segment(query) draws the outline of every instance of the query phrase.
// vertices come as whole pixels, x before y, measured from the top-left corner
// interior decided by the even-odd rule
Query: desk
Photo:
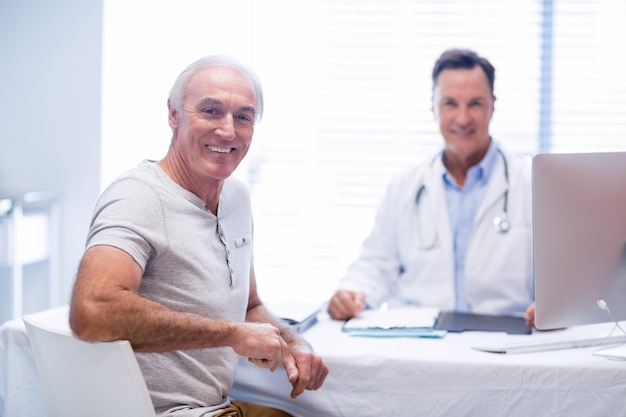
[[[288,387],[279,373],[267,375],[246,362],[241,362],[232,397],[292,410],[303,417],[336,416],[469,416],[624,416],[626,395],[626,361],[613,361],[591,355],[595,348],[575,349],[527,354],[505,355],[474,351],[471,346],[528,341],[530,337],[536,338],[605,336],[611,330],[612,324],[576,327],[565,331],[534,334],[530,336],[472,332],[458,334],[450,333],[443,339],[388,339],[356,338],[340,332],[340,323],[325,318],[305,335],[329,366],[330,373],[324,386],[316,392],[308,392],[296,400],[288,399]]]
[[[591,355],[595,348],[589,348],[516,355],[491,354],[473,350],[472,346],[554,337],[555,333],[543,333],[526,336],[471,332],[460,334],[448,334],[444,339],[377,339],[352,337],[341,332],[341,324],[322,316],[320,322],[305,333],[306,338],[311,342],[330,368],[330,373],[323,387],[318,391],[306,392],[295,400],[289,398],[290,387],[282,368],[273,373],[241,360],[232,394],[233,398],[265,404],[286,410],[298,417],[347,416],[351,417],[412,416],[505,416],[509,417],[524,416],[626,416],[624,405],[626,394],[626,361],[613,361]],[[0,388],[10,393],[0,392],[0,417],[45,417],[40,389],[33,381],[34,364],[24,331],[19,322],[9,322],[0,328],[0,370],[7,380],[0,382]],[[613,324],[574,327],[558,333],[559,337],[594,337],[607,335]]]

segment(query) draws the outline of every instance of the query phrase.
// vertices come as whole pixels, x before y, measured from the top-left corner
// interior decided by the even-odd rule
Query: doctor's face
[[[446,69],[439,74],[433,93],[433,111],[445,143],[445,152],[447,160],[452,163],[458,163],[467,167],[477,164],[484,156],[490,143],[489,126],[494,110],[495,97],[491,92],[487,78],[480,65],[470,69]]]

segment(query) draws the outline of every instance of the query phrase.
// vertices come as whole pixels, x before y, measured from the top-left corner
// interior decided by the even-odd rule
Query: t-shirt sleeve
[[[164,222],[163,207],[157,193],[147,184],[132,178],[126,178],[113,183],[102,193],[96,205],[86,243],[86,248],[98,245],[107,245],[116,247],[128,253],[144,269],[149,258],[157,255],[160,249],[167,246],[166,233],[159,233],[163,230]]]

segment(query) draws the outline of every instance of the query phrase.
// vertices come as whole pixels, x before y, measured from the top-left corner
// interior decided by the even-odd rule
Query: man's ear
[[[438,110],[435,106],[435,104],[433,100],[431,103],[431,113],[434,121],[438,122]]]
[[[490,118],[490,121],[493,116],[495,109],[496,96],[494,95],[492,95],[493,100],[492,103],[493,103],[492,106]]]
[[[177,109],[173,106],[169,98],[167,102],[168,110],[168,123],[172,130],[175,130],[178,124],[178,113]]]
[[[435,100],[436,100],[436,93],[433,86],[433,89],[431,97],[431,108],[430,108],[432,116],[433,116],[433,120],[437,121],[438,117],[436,112],[437,112]]]

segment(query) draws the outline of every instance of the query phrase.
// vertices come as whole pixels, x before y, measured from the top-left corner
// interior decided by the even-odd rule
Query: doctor
[[[489,314],[524,315],[529,326],[534,324],[532,258],[531,163],[509,152],[490,137],[489,126],[494,110],[495,97],[494,92],[495,70],[488,60],[469,50],[447,50],[436,61],[432,74],[433,88],[433,112],[444,140],[444,150],[420,164],[397,174],[391,182],[379,207],[373,229],[363,244],[359,257],[350,267],[329,304],[328,311],[332,318],[343,320],[354,316],[366,306],[377,308],[384,302],[438,307],[443,310]]]

